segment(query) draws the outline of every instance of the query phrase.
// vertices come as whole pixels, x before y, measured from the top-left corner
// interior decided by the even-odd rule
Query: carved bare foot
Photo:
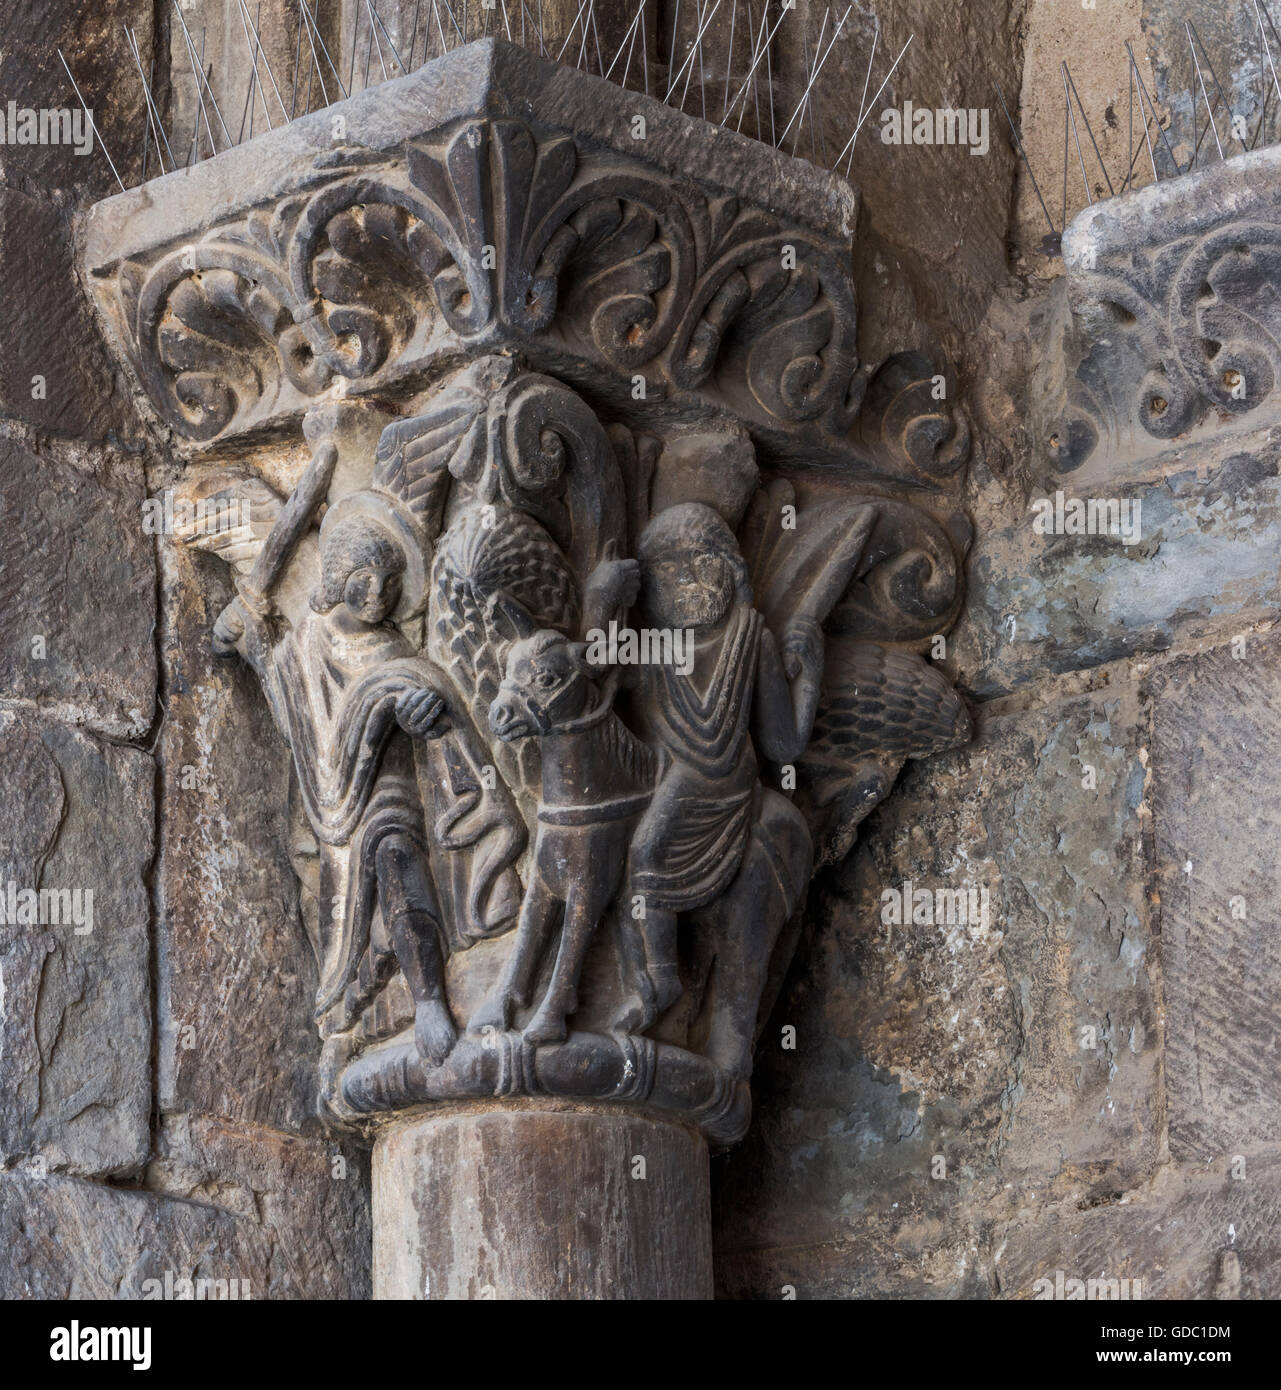
[[[678,1000],[682,992],[682,985],[677,966],[673,964],[652,967],[647,972],[654,994],[655,1017],[663,1013]]]
[[[420,1059],[426,1064],[439,1066],[447,1057],[457,1041],[457,1032],[447,1007],[442,1000],[427,1000],[417,1005],[415,1012],[414,1035]]]
[[[475,1035],[490,1031],[504,1032],[509,1028],[515,1001],[511,993],[500,987],[495,987],[485,997],[470,1017],[467,1026],[467,1031]]]
[[[646,985],[641,989],[629,995],[613,1026],[613,1031],[639,1035],[652,1025],[656,1017],[652,990]]]
[[[535,1045],[563,1041],[567,1035],[567,1015],[571,1010],[558,1008],[545,1002],[536,1012],[523,1031],[523,1038],[527,1043]]]
[[[683,991],[677,967],[658,967],[641,971],[636,982],[636,990],[628,996],[623,1009],[614,1023],[614,1030],[639,1035],[653,1025],[660,1015],[673,1005]]]

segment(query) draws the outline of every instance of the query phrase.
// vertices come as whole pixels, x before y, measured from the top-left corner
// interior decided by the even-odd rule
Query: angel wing
[[[840,637],[829,639],[823,687],[812,740],[800,764],[817,823],[820,856],[827,861],[843,857],[851,845],[858,824],[888,792],[906,760],[930,756],[966,744],[972,736],[971,718],[963,700],[940,671],[912,652],[872,642]]]
[[[220,475],[206,484],[199,497],[185,499],[183,525],[174,527],[178,538],[190,547],[219,555],[232,568],[239,596],[261,612],[270,591],[272,605],[293,624],[305,607],[308,593],[318,571],[318,557],[313,533],[316,514],[328,491],[337,461],[337,448],[326,439],[317,448],[287,501],[256,476]]]
[[[248,575],[267,541],[284,506],[283,499],[259,477],[222,474],[215,478],[211,490],[176,498],[174,537],[189,547],[216,555],[230,566],[241,578]]]
[[[873,498],[846,499],[807,508],[802,516],[795,516],[795,491],[787,480],[778,479],[757,493],[741,528],[740,545],[749,565],[754,604],[776,636],[781,635],[791,617],[804,616],[822,624],[854,578],[880,514]],[[793,508],[793,526],[783,522],[788,507]]]

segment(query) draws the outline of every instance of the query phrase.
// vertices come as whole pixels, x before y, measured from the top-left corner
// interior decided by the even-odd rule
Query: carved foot
[[[653,1005],[653,992],[646,986],[644,989],[630,995],[621,1011],[614,1020],[611,1031],[638,1035],[644,1032],[654,1021],[657,1015]]]
[[[678,1000],[682,992],[682,985],[677,966],[672,964],[653,967],[647,971],[654,995],[655,1017],[662,1014]]]
[[[457,1041],[457,1031],[444,1001],[428,1000],[417,1005],[415,1012],[414,1034],[419,1056],[425,1064],[439,1066],[448,1056]]]
[[[563,1041],[567,1036],[568,1031],[566,1019],[571,1009],[560,1009],[543,1003],[523,1031],[523,1037],[526,1043],[534,1045]]]
[[[245,634],[244,611],[238,600],[234,600],[222,610],[214,624],[212,639],[212,644],[215,655],[224,657],[237,654],[237,645]]]
[[[641,971],[637,980],[637,988],[628,998],[624,1007],[613,1025],[614,1031],[637,1035],[641,1034],[654,1024],[660,1015],[673,1005],[683,992],[677,968],[673,965]]]
[[[481,1034],[489,1031],[504,1032],[509,1028],[515,1001],[511,993],[501,988],[496,988],[487,995],[468,1020],[467,1031],[472,1034]]]

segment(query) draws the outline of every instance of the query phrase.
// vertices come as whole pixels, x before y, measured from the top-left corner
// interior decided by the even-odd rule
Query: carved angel
[[[272,586],[305,533],[333,472],[332,450],[321,450],[264,539],[234,601],[216,623],[215,640],[222,651],[237,650],[255,670],[291,751],[301,802],[320,853],[320,976],[315,1012],[326,1035],[347,1029],[398,966],[414,1001],[414,1037],[424,1065],[440,1065],[458,1036],[443,986],[445,955],[510,924],[520,896],[512,865],[523,844],[523,827],[503,792],[485,787],[483,751],[447,678],[418,652],[400,626],[423,604],[425,560],[414,528],[387,493],[353,493],[329,508],[319,531],[319,579],[304,610],[287,617],[272,601]],[[209,537],[192,534],[188,543],[217,550]]]

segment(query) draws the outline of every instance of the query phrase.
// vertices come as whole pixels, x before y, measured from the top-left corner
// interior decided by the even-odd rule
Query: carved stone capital
[[[1037,376],[1039,402],[1034,425],[1043,456],[1060,472],[1087,470],[1128,456],[1142,459],[1207,430],[1249,426],[1268,408],[1275,409],[1281,380],[1281,200],[1281,151],[1268,147],[1104,202],[1079,214],[1064,234],[1065,294],[1047,327],[1047,352]]]
[[[189,459],[191,521],[178,539],[227,563],[237,592],[211,633],[217,651],[251,666],[293,761],[291,852],[318,974],[315,1009],[329,1119],[358,1129],[438,1103],[540,1097],[660,1113],[724,1144],[747,1128],[752,1048],[787,966],[814,866],[841,856],[907,760],[954,746],[970,734],[966,708],[929,656],[959,614],[968,523],[955,506],[969,430],[915,345],[869,368],[857,356],[856,194],[841,181],[725,131],[498,41],[480,41],[350,101],[97,206],[83,228],[87,277],[122,356]]]

